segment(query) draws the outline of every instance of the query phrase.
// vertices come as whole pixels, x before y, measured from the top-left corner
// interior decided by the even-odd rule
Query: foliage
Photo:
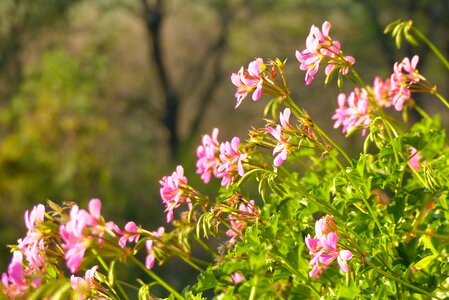
[[[270,95],[265,111],[265,128],[251,128],[246,143],[235,137],[229,142],[218,142],[218,128],[203,137],[197,152],[197,171],[207,185],[213,178],[221,180],[221,187],[215,199],[203,194],[189,183],[182,166],[178,166],[173,174],[162,178],[160,192],[168,223],[172,223],[173,229],[167,232],[163,226],[154,231],[147,230],[130,221],[123,228],[101,216],[101,200],[92,198],[87,211],[74,203],[38,205],[25,213],[27,233],[13,249],[13,256],[7,272],[2,275],[1,293],[12,298],[30,298],[127,299],[135,294],[141,299],[154,298],[153,287],[159,285],[169,293],[168,299],[203,299],[210,293],[214,299],[321,299],[348,298],[442,299],[448,296],[448,205],[449,151],[446,134],[437,116],[432,118],[414,102],[412,96],[419,92],[430,93],[449,108],[448,102],[417,68],[419,57],[406,58],[394,65],[392,75],[387,79],[375,78],[373,86],[368,86],[357,73],[355,57],[344,55],[339,42],[330,37],[330,22],[325,22],[321,29],[312,25],[305,50],[295,52],[301,69],[306,71],[306,84],[311,84],[320,68],[325,67],[326,83],[331,84],[335,78],[339,87],[348,79],[356,85],[353,93],[338,95],[338,108],[332,118],[347,136],[359,133],[366,137],[364,148],[352,160],[291,97],[285,70],[286,61],[276,59],[265,62],[259,57],[230,77],[236,88],[237,106],[246,105],[250,96],[254,102]],[[156,261],[161,265],[171,257],[178,257],[200,273],[195,283],[178,292],[152,270]],[[431,42],[410,22],[399,21],[390,27],[397,41],[402,33],[408,42],[427,44],[445,66],[447,61]],[[148,278],[135,278],[135,282],[123,282],[115,268],[133,264],[139,266],[153,282],[147,283]],[[416,110],[423,119],[409,127],[389,113],[395,110],[407,115],[408,110]],[[209,254],[210,262],[194,257],[193,249],[200,246]],[[216,249],[203,241],[213,237],[220,243]],[[144,264],[140,259],[140,252],[146,256]]]

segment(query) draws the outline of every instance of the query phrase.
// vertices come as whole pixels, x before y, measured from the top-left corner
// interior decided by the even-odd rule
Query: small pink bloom
[[[421,166],[420,159],[421,161],[421,156],[415,147],[411,147],[407,149],[410,153],[409,163],[410,163],[415,170],[419,170]]]
[[[254,102],[260,99],[262,93],[263,83],[262,72],[265,67],[262,58],[257,58],[257,59],[249,63],[248,69],[244,71],[243,67],[236,73],[232,73],[231,78],[232,83],[237,87],[237,90],[235,96],[237,99],[236,109],[246,97],[249,93],[253,92],[252,98]]]
[[[238,137],[234,137],[230,142],[225,142],[220,145],[220,154],[219,156],[220,160],[220,164],[217,169],[217,173],[216,178],[222,178],[221,186],[228,186],[233,182],[236,175],[244,176],[243,161],[246,159],[247,155],[246,153],[242,153],[237,149],[240,143],[240,139]]]
[[[134,223],[136,222],[130,221],[132,222],[128,222],[125,226],[124,231],[120,231],[118,232],[121,236],[119,239],[119,244],[121,248],[122,248],[126,247],[126,243],[128,242],[132,242],[137,243],[140,237],[140,234],[138,233],[139,227]]]
[[[244,276],[242,272],[238,271],[232,274],[231,275],[231,280],[234,284],[238,285],[240,283],[244,280]]]
[[[217,128],[214,128],[212,132],[212,136],[204,135],[202,139],[202,144],[198,147],[196,152],[198,160],[196,164],[197,170],[197,174],[201,174],[201,178],[205,184],[209,183],[212,173],[216,176],[219,163],[219,159],[217,154],[220,149],[220,145],[218,141],[218,134],[219,132]]]
[[[230,224],[232,228],[232,229],[227,230],[226,235],[230,237],[230,242],[231,241],[238,237],[243,231],[247,223],[248,222],[244,219],[251,216],[258,215],[258,211],[255,207],[255,202],[254,200],[250,200],[247,204],[243,204],[243,203],[239,205],[239,209],[240,213],[238,214],[237,219],[234,215],[230,215],[229,220],[230,218]]]
[[[338,103],[339,107],[337,108],[335,113],[332,117],[333,120],[335,120],[334,128],[343,127],[341,132],[346,133],[350,131],[355,127],[359,126],[363,126],[362,135],[366,135],[366,128],[371,122],[369,102],[368,96],[366,90],[357,88],[347,96],[343,93],[339,94],[338,99]]]
[[[165,210],[167,213],[167,223],[171,222],[173,219],[173,212],[175,208],[177,208],[184,202],[188,204],[191,208],[190,192],[187,191],[189,188],[187,184],[188,183],[187,179],[184,175],[184,171],[182,166],[178,165],[175,172],[170,176],[164,176],[160,181],[161,186],[160,190],[160,194],[163,202],[166,208]]]
[[[378,76],[376,76],[374,81],[373,88],[373,92],[376,102],[379,106],[380,107],[389,107],[393,105],[392,100],[390,96],[391,85],[391,81],[390,79],[384,80]]]
[[[153,240],[151,239],[147,239],[145,243],[147,251],[147,255],[145,263],[145,265],[147,269],[151,269],[154,267],[155,257],[153,247],[154,247]],[[156,237],[161,237],[165,232],[165,228],[163,227],[159,227],[157,231],[151,233]]]
[[[334,231],[336,227],[332,216],[325,216],[316,222],[315,227],[315,238],[311,238],[309,234],[305,239],[306,246],[307,246],[312,257],[309,263],[313,267],[309,274],[310,277],[319,278],[326,268],[336,260],[337,260],[339,267],[345,272],[349,272],[349,268],[346,261],[352,259],[352,252],[348,250],[340,250],[338,247],[338,234]]]
[[[84,278],[71,275],[70,280],[71,285],[72,289],[76,292],[78,297],[81,299],[87,298],[89,294],[98,289],[99,288],[99,284],[96,280],[95,278],[95,274],[98,268],[98,264],[85,272],[85,274]]]
[[[426,79],[421,75],[420,75],[416,68],[419,60],[419,58],[416,54],[411,60],[407,57],[403,59],[401,63],[396,62],[393,69],[394,71],[390,78],[391,84],[390,97],[392,97],[392,101],[394,106],[397,111],[401,111],[405,103],[410,99],[411,95],[411,87],[419,83],[420,81]]]

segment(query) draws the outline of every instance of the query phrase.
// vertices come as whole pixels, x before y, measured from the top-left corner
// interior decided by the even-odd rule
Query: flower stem
[[[377,272],[388,278],[393,280],[396,282],[408,287],[409,288],[429,297],[432,299],[437,299],[442,300],[441,298],[436,296],[429,292],[412,284],[397,277],[384,271],[370,262],[369,261],[365,261],[365,263],[371,267]]]
[[[98,253],[95,249],[92,249],[92,253],[96,256],[97,259],[105,270],[109,273],[110,268],[109,267],[103,259]],[[118,289],[122,295],[124,300],[129,300],[129,298],[123,288],[120,283],[116,281],[116,284]],[[118,296],[114,290],[112,290],[117,296],[118,298]]]
[[[412,28],[411,28],[414,32],[435,54],[438,57],[448,70],[449,70],[449,62],[445,57],[433,43],[428,39],[427,38],[420,30],[413,26]]]
[[[133,256],[130,256],[130,259],[154,280],[163,287],[169,292],[173,294],[176,299],[185,300],[185,298],[180,294],[171,286],[161,278],[155,273],[152,271],[147,269],[138,259]]]
[[[257,287],[258,281],[258,277],[257,273],[254,277],[254,283],[251,288],[250,297],[249,295],[249,300],[254,300],[256,296]]]
[[[351,164],[351,160],[344,150],[327,135],[316,123],[313,123],[314,127],[313,128],[317,131],[319,135],[325,139],[328,142],[336,149],[337,149],[340,154],[346,159],[349,164]],[[290,107],[293,111],[294,114],[299,118],[303,117],[304,113],[302,109],[297,106],[290,96],[289,95],[286,99],[286,105]]]
[[[436,92],[434,93],[437,98],[441,101],[442,101],[444,105],[448,108],[449,108],[449,103],[440,93]]]

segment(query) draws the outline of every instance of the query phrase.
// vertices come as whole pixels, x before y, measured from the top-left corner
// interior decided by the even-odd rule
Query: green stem
[[[427,45],[435,54],[438,57],[448,70],[449,70],[449,62],[445,57],[433,43],[428,39],[427,38],[420,30],[413,26],[411,29],[415,32],[415,33],[423,42],[427,44]]]
[[[181,294],[180,294],[170,285],[157,275],[157,274],[150,270],[145,267],[142,262],[141,262],[136,258],[134,256],[130,256],[130,259],[154,280],[163,287],[169,292],[173,294],[176,299],[186,300],[185,299]]]
[[[295,267],[291,266],[291,264],[281,256],[274,253],[270,253],[273,259],[277,260],[280,263],[288,270],[293,274],[294,274],[300,278],[305,284],[308,287],[320,298],[321,296],[319,292],[315,287],[310,284],[309,279],[302,275]]]
[[[314,127],[313,128],[317,131],[319,135],[325,139],[328,142],[336,149],[337,149],[340,154],[346,159],[349,164],[351,164],[351,160],[344,150],[327,135],[316,123],[313,123]],[[294,114],[299,118],[304,117],[304,113],[303,111],[300,107],[299,108],[289,95],[286,99],[286,104],[292,109]]]
[[[254,277],[254,283],[251,288],[250,297],[249,295],[249,300],[254,300],[256,296],[257,287],[258,281],[258,277],[257,273]]]
[[[419,106],[415,104],[413,107],[422,117],[428,120],[430,120],[431,119],[429,115]]]
[[[377,272],[383,275],[388,278],[393,280],[396,282],[408,287],[409,288],[427,296],[431,298],[431,299],[435,298],[436,299],[442,300],[442,299],[425,290],[420,288],[415,285],[412,284],[384,271],[368,261],[364,262],[371,267]]]
[[[204,270],[200,267],[191,261],[187,258],[181,255],[179,255],[180,258],[189,265],[195,269],[200,272],[204,272]]]
[[[105,270],[109,273],[110,269],[108,265],[98,253],[95,249],[91,249],[92,253],[96,256],[97,259]],[[123,288],[119,282],[116,282],[117,287],[119,291],[125,300],[129,300],[129,298]],[[117,293],[112,289],[112,291],[118,297]]]
[[[449,108],[449,103],[440,93],[436,92],[434,93],[437,98],[441,101],[442,101],[444,105],[448,108]]]

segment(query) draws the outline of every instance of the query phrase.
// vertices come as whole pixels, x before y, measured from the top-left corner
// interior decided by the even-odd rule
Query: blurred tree
[[[48,33],[52,26],[58,26],[66,20],[66,15],[72,5],[76,4],[79,0],[4,0],[0,2],[0,98],[4,99],[14,94],[18,87],[22,79],[23,73],[23,67],[26,62],[23,51],[28,46],[39,39],[40,34],[44,33]]]

